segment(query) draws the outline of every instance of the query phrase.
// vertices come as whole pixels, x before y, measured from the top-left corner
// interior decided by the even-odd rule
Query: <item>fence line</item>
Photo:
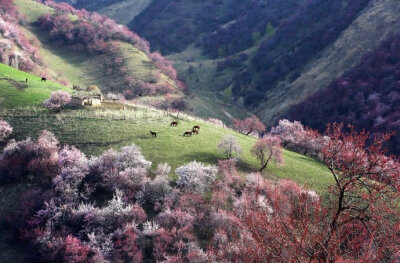
[[[123,101],[117,102],[111,101],[107,101],[107,103],[118,105],[122,105],[124,109],[117,109],[97,108],[75,111],[69,111],[57,113],[54,117],[61,121],[65,118],[90,119],[101,119],[113,121],[122,120],[127,120],[150,119],[161,120],[167,117],[179,120],[187,120],[214,125],[234,131],[233,129],[228,126],[221,120],[212,118],[208,119],[203,118],[178,111],[164,110],[147,105]],[[46,109],[36,106],[31,106],[29,107],[23,107],[11,109],[0,109],[0,116],[3,118],[30,117],[36,117],[44,119],[51,119]]]

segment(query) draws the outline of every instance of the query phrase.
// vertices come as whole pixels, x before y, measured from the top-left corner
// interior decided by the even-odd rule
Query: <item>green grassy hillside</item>
[[[3,109],[11,108],[19,106],[27,106],[40,104],[45,99],[49,97],[52,91],[61,90],[70,91],[71,89],[56,83],[47,81],[47,82],[41,81],[41,78],[15,69],[0,63],[0,107]],[[25,82],[27,78],[29,82]]]
[[[25,33],[29,39],[36,39],[40,49],[40,54],[46,65],[52,78],[56,80],[66,79],[72,84],[83,86],[94,84],[99,86],[102,90],[120,92],[127,88],[125,77],[129,76],[134,79],[149,82],[151,77],[159,73],[161,77],[155,84],[171,83],[174,87],[175,83],[159,70],[155,66],[148,56],[132,45],[124,42],[116,41],[118,48],[113,52],[109,54],[89,55],[84,52],[76,51],[61,45],[49,39],[48,32],[41,30],[36,22],[41,15],[55,12],[49,7],[32,0],[14,0],[15,3],[22,14],[26,16],[27,23],[23,28]],[[121,58],[122,62],[118,65],[114,62],[117,57]],[[125,68],[125,72],[120,71],[121,68]],[[71,19],[77,19],[72,16]]]

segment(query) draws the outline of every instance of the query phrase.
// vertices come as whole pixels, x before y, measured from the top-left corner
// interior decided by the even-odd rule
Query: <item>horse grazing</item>
[[[152,137],[156,138],[157,137],[157,133],[150,130],[150,135],[151,133]]]
[[[184,132],[183,136],[192,136],[192,131],[187,131],[185,132]]]
[[[200,128],[200,126],[199,125],[195,125],[193,128],[193,130],[197,130],[197,132]]]
[[[200,132],[196,129],[193,129],[192,132],[194,134],[198,134]]]
[[[178,121],[175,121],[171,122],[170,126],[176,127],[178,125]]]
[[[45,81],[44,82],[48,80],[44,77],[43,78],[42,76],[41,81]]]

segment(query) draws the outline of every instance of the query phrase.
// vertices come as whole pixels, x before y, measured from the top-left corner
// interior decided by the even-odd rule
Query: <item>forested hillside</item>
[[[371,131],[375,134],[382,132],[393,131],[400,131],[400,34],[386,41],[376,50],[364,56],[359,65],[333,82],[326,88],[316,93],[310,97],[304,102],[292,108],[289,115],[293,119],[300,120],[310,126],[324,131],[324,122],[344,122],[353,124],[360,129],[365,129]],[[396,135],[393,139],[391,146],[393,152],[400,153],[400,136]]]

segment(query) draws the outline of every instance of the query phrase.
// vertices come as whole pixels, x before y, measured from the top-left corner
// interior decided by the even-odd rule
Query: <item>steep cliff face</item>
[[[328,47],[313,61],[308,64],[301,73],[299,77],[292,81],[287,79],[280,82],[266,93],[266,99],[263,103],[259,105],[255,111],[262,119],[265,123],[272,123],[285,114],[289,107],[302,101],[315,92],[326,87],[334,80],[357,65],[364,54],[377,48],[380,44],[391,36],[399,32],[400,24],[400,6],[398,1],[394,0],[373,0],[369,4],[361,13],[359,17],[347,28],[333,44]]]

